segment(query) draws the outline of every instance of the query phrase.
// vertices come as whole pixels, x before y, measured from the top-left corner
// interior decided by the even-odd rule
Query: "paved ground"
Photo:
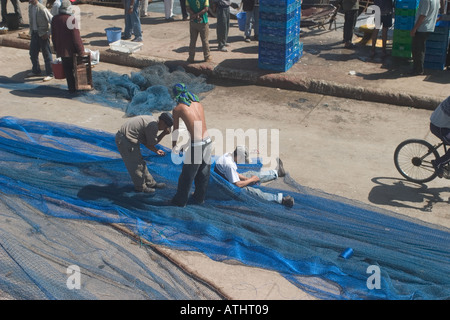
[[[156,61],[165,62],[169,65],[183,65],[187,71],[234,80],[243,80],[250,83],[357,99],[430,109],[434,109],[438,103],[448,96],[450,89],[450,71],[428,70],[425,75],[412,77],[406,76],[411,66],[407,60],[390,56],[384,59],[380,56],[370,59],[370,47],[366,45],[357,46],[354,50],[344,49],[342,42],[342,15],[339,13],[336,28],[314,29],[303,28],[300,39],[304,44],[304,53],[300,61],[285,73],[267,71],[258,69],[258,42],[247,43],[243,41],[243,32],[239,30],[237,20],[232,20],[229,38],[230,45],[229,52],[218,52],[217,48],[215,18],[210,18],[210,43],[212,50],[213,63],[201,63],[202,56],[199,39],[196,58],[199,62],[190,65],[186,63],[189,40],[188,21],[181,21],[181,15],[173,22],[165,22],[160,1],[149,5],[150,16],[141,20],[144,33],[144,44],[141,51],[131,55],[110,52],[104,29],[110,27],[124,27],[123,9],[89,5],[79,5],[81,16],[81,25],[80,29],[86,48],[100,51],[101,61],[136,67],[142,67]],[[26,28],[0,36],[0,45],[27,48],[29,41],[18,38],[18,34],[27,30]],[[20,3],[24,16],[24,23],[27,24],[27,3]],[[176,4],[175,14],[180,12]],[[355,42],[362,40],[355,38]]]

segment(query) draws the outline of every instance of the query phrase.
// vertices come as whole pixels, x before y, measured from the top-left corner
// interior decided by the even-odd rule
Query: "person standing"
[[[394,8],[394,4],[393,0],[374,0],[374,4],[380,8],[380,21],[378,22],[382,28],[382,46],[383,56],[387,56],[386,48],[388,31],[392,26],[392,21],[393,17],[392,16]],[[372,33],[372,40],[371,57],[375,56],[375,51],[376,43],[379,31],[380,30],[375,27]]]
[[[61,0],[49,0],[46,2],[46,6],[48,10],[49,10],[53,17],[59,14],[59,9],[61,5]]]
[[[180,6],[182,14],[183,20],[183,21],[187,21],[188,19],[188,14],[186,8],[186,0],[180,0]]]
[[[135,192],[154,193],[156,188],[165,188],[165,183],[157,183],[151,174],[149,173],[147,165],[141,153],[140,144],[142,144],[155,153],[160,156],[165,156],[165,152],[155,146],[161,141],[163,137],[170,133],[173,123],[173,119],[170,113],[165,112],[161,114],[157,121],[153,116],[145,115],[136,116],[124,123],[116,134],[115,139],[116,144],[133,183]],[[158,130],[162,132],[158,136]]]
[[[164,0],[165,16],[166,21],[169,22],[174,21],[173,7],[174,1],[175,0]]]
[[[18,15],[19,23],[19,24],[23,24],[23,20],[21,11],[19,3],[19,0],[11,0],[12,5],[13,3],[14,13]],[[1,0],[1,16],[2,20],[1,23],[2,25],[7,23],[7,18],[6,20],[7,14],[7,1],[9,0]]]
[[[122,38],[123,40],[127,40],[131,39],[132,32],[135,37],[132,41],[137,42],[143,42],[142,35],[141,25],[139,13],[140,7],[140,0],[125,0],[124,6],[125,12],[125,27],[124,34]]]
[[[145,18],[145,17],[149,16],[148,11],[149,0],[141,0],[140,2],[140,6],[139,10],[140,12],[140,16],[141,18]]]
[[[61,58],[64,72],[65,74],[69,92],[73,93],[76,92],[74,70],[74,54],[78,54],[80,56],[84,55],[84,46],[81,38],[79,29],[77,28],[78,24],[73,21],[68,28],[68,18],[75,19],[77,18],[71,16],[70,8],[71,4],[70,0],[62,0],[59,9],[59,14],[53,17],[51,24],[51,30],[53,46],[56,53],[56,56]]]
[[[251,42],[251,33],[253,28],[254,36],[254,40],[257,41],[259,33],[259,0],[243,0],[242,3],[244,12],[246,12],[246,19],[245,24],[244,37],[246,42]]]
[[[216,31],[218,44],[218,50],[225,52],[229,51],[224,47],[228,45],[227,41],[228,37],[230,22],[230,10],[231,0],[215,0],[217,21]]]
[[[51,65],[52,59],[52,54],[49,40],[51,31],[50,27],[52,16],[45,6],[37,0],[29,0],[29,14],[30,34],[31,36],[29,53],[32,64],[32,71],[27,75],[30,77],[41,75],[41,70],[39,62],[39,52],[41,51],[44,58],[46,75],[42,81],[49,81],[53,79],[53,73]]]
[[[359,9],[359,0],[342,0],[342,6],[344,13],[344,27],[343,29],[344,47],[348,49],[353,48],[354,44],[352,42],[355,27],[358,15]]]
[[[187,204],[193,181],[195,185],[195,190],[192,197],[197,204],[201,204],[205,201],[207,187],[209,182],[211,163],[212,141],[208,134],[203,107],[196,95],[188,91],[186,87],[183,83],[178,83],[173,88],[173,90],[177,104],[173,111],[173,117],[174,125],[173,130],[172,145],[175,150],[178,141],[179,127],[180,120],[183,121],[190,135],[189,148],[186,153],[185,160],[178,181],[177,191],[171,202],[174,205],[183,207]]]
[[[411,48],[413,61],[413,69],[411,72],[412,75],[420,75],[424,74],[424,61],[425,57],[426,41],[430,33],[434,32],[440,6],[440,0],[421,0],[417,10],[415,24],[410,33],[412,40]]]
[[[210,53],[209,40],[209,27],[208,18],[209,0],[186,0],[186,8],[190,16],[190,35],[189,56],[187,61],[190,63],[194,62],[195,52],[198,35],[200,35],[203,50],[204,60],[206,63],[211,61]]]

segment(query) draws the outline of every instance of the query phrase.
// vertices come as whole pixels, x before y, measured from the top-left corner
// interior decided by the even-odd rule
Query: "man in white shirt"
[[[432,114],[430,118],[430,131],[445,143],[450,146],[450,95],[438,106]],[[445,154],[435,161],[431,160],[433,165],[437,171],[439,177],[443,178],[443,168],[446,164],[450,162],[450,148]]]
[[[410,33],[412,40],[412,46],[413,68],[412,73],[415,75],[420,75],[424,73],[425,44],[429,34],[434,32],[435,27],[440,6],[440,0],[420,0],[416,15],[416,21],[414,26]]]
[[[242,174],[238,173],[236,163],[248,163],[248,153],[244,147],[238,146],[233,153],[227,153],[218,158],[215,165],[214,171],[228,181],[240,188],[246,189],[249,193],[267,201],[279,203],[288,207],[292,207],[294,204],[294,199],[290,196],[285,196],[281,193],[274,194],[261,191],[259,188],[249,187],[259,182],[267,182],[284,176],[285,172],[281,160],[278,159],[279,164],[277,170],[271,170],[258,172],[252,171],[246,172]]]

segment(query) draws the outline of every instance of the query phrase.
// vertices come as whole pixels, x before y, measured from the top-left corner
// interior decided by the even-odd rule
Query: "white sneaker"
[[[53,76],[47,76],[43,78],[43,81],[46,82],[52,80],[53,80]]]

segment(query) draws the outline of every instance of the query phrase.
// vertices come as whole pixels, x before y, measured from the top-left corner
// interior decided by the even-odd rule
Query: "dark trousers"
[[[430,32],[416,32],[415,36],[412,39],[412,47],[413,69],[416,73],[423,73],[424,71],[424,63],[425,55],[426,41],[428,37],[429,33]]]
[[[74,61],[73,57],[61,57],[63,68],[66,78],[68,89],[71,93],[76,91],[75,83],[74,68]]]
[[[11,0],[12,5],[13,3],[14,13],[18,15],[19,21],[21,24],[23,22],[22,15],[19,3],[19,0]],[[7,1],[9,0],[1,0],[1,14],[2,22],[6,23],[7,9]]]
[[[186,8],[186,4],[185,0],[180,0],[180,5],[183,18],[183,19],[187,19],[188,17],[187,9]]]
[[[344,24],[344,32],[343,34],[344,42],[351,42],[353,37],[353,31],[356,24],[358,14],[358,10],[349,10],[345,12],[344,19],[345,19]]]
[[[450,133],[450,129],[448,128],[440,128],[430,123],[430,131],[436,136],[449,146],[450,146],[450,142],[447,137]],[[448,149],[446,154],[442,155],[441,157],[437,159],[435,164],[438,168],[441,166],[446,164],[450,162],[450,149]]]
[[[218,7],[217,10],[217,25],[216,29],[218,44],[218,48],[220,49],[224,47],[227,42],[228,38],[230,22],[230,8],[228,7]]]
[[[195,188],[193,199],[200,204],[204,202],[206,195],[207,187],[209,182],[211,165],[211,158],[212,144],[210,142],[202,146],[191,147],[186,155],[186,159],[179,177],[177,191],[172,201],[173,204],[183,207],[187,204],[192,184],[194,182]]]
[[[49,39],[44,39],[38,35],[38,31],[33,31],[31,35],[30,46],[29,50],[30,58],[32,65],[32,72],[36,74],[40,74],[41,70],[39,62],[39,52],[42,52],[44,58],[46,75],[49,76],[53,76],[53,73],[51,65],[52,59],[52,55],[51,50],[50,43]]]

